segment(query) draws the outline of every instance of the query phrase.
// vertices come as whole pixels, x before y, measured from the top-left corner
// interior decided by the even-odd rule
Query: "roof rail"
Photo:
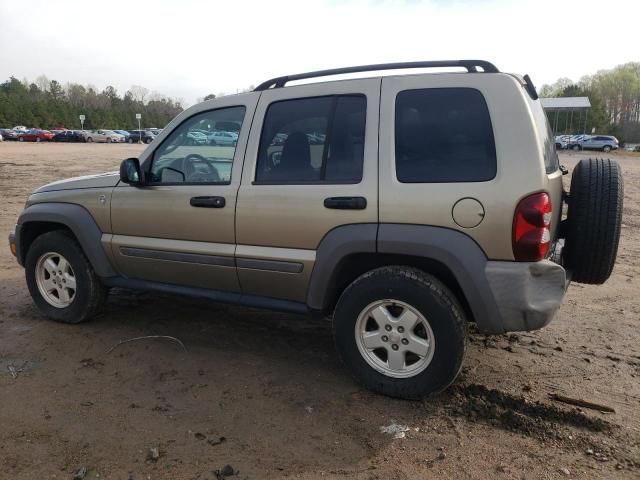
[[[253,91],[260,91],[268,89],[272,87],[277,88],[284,87],[287,82],[305,79],[343,74],[362,72],[388,70],[420,68],[461,67],[466,68],[468,72],[478,72],[477,67],[480,67],[484,73],[498,73],[499,71],[492,63],[482,60],[444,60],[440,61],[426,61],[393,63],[366,65],[331,69],[316,71],[273,78],[266,81],[257,86]]]

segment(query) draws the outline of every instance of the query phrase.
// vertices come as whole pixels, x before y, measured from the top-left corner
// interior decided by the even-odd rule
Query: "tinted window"
[[[235,133],[223,143],[215,139],[217,123],[221,121],[236,122],[241,126],[245,111],[245,107],[238,106],[205,112],[195,115],[176,127],[155,152],[150,171],[151,183],[187,183],[191,184],[198,183],[228,184],[231,179],[231,170],[237,142],[237,137]]]
[[[465,182],[486,181],[496,177],[496,156],[494,140],[490,117],[486,103],[481,93],[475,89],[465,88],[407,90],[399,93],[396,98],[395,135],[396,173],[399,181],[406,183],[452,182]]]
[[[256,176],[256,182],[275,183],[357,183],[362,179],[366,107],[366,98],[361,95],[345,95],[289,100],[276,102],[269,106],[265,117],[259,149]]]

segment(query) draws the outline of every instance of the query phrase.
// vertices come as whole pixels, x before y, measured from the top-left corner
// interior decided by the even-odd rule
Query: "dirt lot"
[[[573,284],[555,321],[543,331],[493,337],[472,334],[462,374],[454,386],[437,398],[422,402],[399,401],[372,394],[354,384],[336,359],[328,322],[232,307],[165,295],[116,291],[109,299],[107,312],[87,325],[69,326],[46,321],[35,308],[27,292],[22,270],[15,262],[6,245],[0,246],[0,479],[71,479],[78,468],[87,467],[86,478],[129,479],[213,479],[217,470],[230,463],[240,478],[256,479],[279,478],[421,479],[430,478],[639,478],[640,474],[640,255],[640,158],[614,154],[625,172],[625,210],[618,264],[609,283],[600,287]],[[141,151],[139,146],[23,144],[5,142],[0,145],[0,234],[6,239],[31,189],[55,179],[116,169],[120,160]],[[616,409],[610,414],[571,407],[548,398],[552,392],[602,403]],[[185,342],[187,353],[170,341],[155,340],[127,343],[108,353],[118,341],[144,335],[172,335]],[[410,427],[403,438],[395,439],[380,428],[396,424]],[[571,167],[583,155],[563,155],[562,162]],[[159,450],[159,459],[148,458],[151,447]]]

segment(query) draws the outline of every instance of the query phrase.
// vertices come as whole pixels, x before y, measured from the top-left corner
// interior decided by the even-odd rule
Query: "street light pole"
[[[137,112],[136,117],[138,121],[139,131],[139,144],[143,143],[142,135],[143,135],[141,128],[141,114]]]

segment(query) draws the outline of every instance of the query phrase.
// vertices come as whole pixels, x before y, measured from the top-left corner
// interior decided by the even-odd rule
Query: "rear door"
[[[365,79],[271,89],[263,91],[257,108],[247,149],[236,214],[236,259],[242,292],[305,302],[309,278],[315,261],[316,249],[326,234],[340,225],[378,222],[378,193],[377,152],[380,79]]]

